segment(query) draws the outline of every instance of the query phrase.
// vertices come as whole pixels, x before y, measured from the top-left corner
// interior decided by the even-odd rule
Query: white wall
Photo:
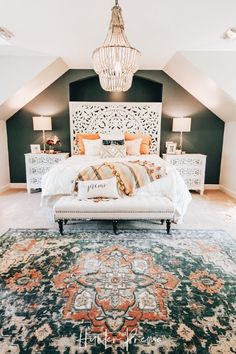
[[[182,54],[210,78],[223,90],[230,96],[236,100],[236,80],[231,78],[236,78],[236,51],[206,51],[208,52],[200,51],[191,51],[187,52],[185,50]]]
[[[229,122],[225,124],[224,140],[221,167],[221,176],[220,181],[221,189],[228,194],[236,198],[236,122]]]
[[[20,89],[46,67],[53,62],[56,58],[52,57],[48,57],[40,56],[36,57],[30,56],[0,56],[0,75],[1,79],[0,94],[0,103],[2,103],[8,99],[9,97]]]
[[[1,80],[0,91],[0,120],[6,120],[12,116],[34,98],[44,90],[68,70],[68,68],[64,61],[60,58],[44,57],[35,57],[31,56],[27,57],[0,57],[0,76]]]
[[[177,52],[165,67],[164,71],[187,91],[225,122],[236,121],[236,100],[228,91],[231,86],[231,94],[234,88],[233,82],[235,82],[234,70],[231,70],[230,62],[228,63],[225,56],[221,57],[220,55],[219,63],[216,57],[217,66],[213,64],[213,58],[209,53],[209,56],[212,60],[212,69],[210,65],[211,62],[208,57],[208,53],[205,53],[206,64],[203,65],[204,52],[201,56],[197,51],[187,55],[186,52]],[[219,80],[215,80],[216,73],[223,77]],[[226,71],[227,75],[223,76]],[[222,66],[218,67],[220,63]],[[235,86],[235,90],[236,92],[236,84]],[[224,57],[225,63],[223,60]]]
[[[10,182],[9,169],[8,150],[7,139],[6,122],[2,120],[0,120],[0,192],[6,188]]]

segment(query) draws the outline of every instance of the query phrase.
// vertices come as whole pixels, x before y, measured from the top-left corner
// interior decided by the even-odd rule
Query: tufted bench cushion
[[[101,220],[101,219],[117,221],[118,220],[131,220],[144,219],[167,220],[167,230],[169,233],[170,227],[170,223],[173,218],[174,212],[174,207],[172,202],[168,199],[164,197],[131,197],[108,200],[97,201],[91,200],[80,200],[74,196],[63,196],[55,203],[53,211],[54,211],[54,218],[59,224],[60,232],[63,233],[63,221],[89,219]]]

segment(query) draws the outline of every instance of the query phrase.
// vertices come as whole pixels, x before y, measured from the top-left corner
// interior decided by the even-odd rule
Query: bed
[[[70,108],[71,146],[72,156],[56,165],[47,173],[43,176],[42,185],[42,204],[52,205],[60,198],[64,196],[73,196],[75,199],[77,194],[76,187],[78,175],[88,167],[106,163],[112,164],[119,163],[140,162],[150,163],[154,166],[158,166],[163,172],[161,177],[136,189],[134,194],[130,196],[125,195],[124,197],[129,199],[129,204],[137,203],[137,198],[158,198],[165,198],[171,202],[174,208],[173,217],[171,221],[178,223],[182,222],[184,215],[191,200],[191,196],[186,186],[184,181],[176,169],[159,157],[160,141],[161,111],[161,103],[107,103],[71,102]],[[80,155],[78,142],[76,137],[78,133],[89,134],[87,133],[110,134],[115,131],[123,133],[128,131],[133,134],[145,134],[151,137],[150,151],[146,154],[118,157],[108,157],[104,158],[97,156]],[[120,212],[120,219],[125,217]]]

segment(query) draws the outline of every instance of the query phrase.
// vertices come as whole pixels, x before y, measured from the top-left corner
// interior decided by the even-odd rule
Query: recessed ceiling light
[[[236,39],[236,27],[231,27],[233,28],[229,28],[225,33],[225,36],[223,36],[227,39]]]
[[[14,35],[11,31],[4,27],[0,27],[0,36],[3,40],[8,41],[13,37],[14,37]]]

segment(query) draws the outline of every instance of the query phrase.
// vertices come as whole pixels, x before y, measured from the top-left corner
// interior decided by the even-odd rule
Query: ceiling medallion
[[[140,57],[140,52],[136,49],[130,46],[124,30],[124,22],[122,16],[122,11],[118,3],[118,0],[116,0],[115,5],[112,9],[112,16],[107,36],[102,46],[94,50],[92,57],[94,70],[99,76],[101,86],[105,91],[116,92],[126,91],[131,87],[132,83],[133,75],[138,69]]]

